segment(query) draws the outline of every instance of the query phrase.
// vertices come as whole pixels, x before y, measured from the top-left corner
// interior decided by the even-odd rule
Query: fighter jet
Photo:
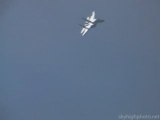
[[[85,21],[84,25],[80,25],[82,28],[81,33],[83,37],[86,33],[87,33],[90,28],[96,27],[97,23],[102,22],[104,22],[104,20],[96,19],[95,16],[95,11],[93,11],[91,16],[90,16],[86,18],[82,18],[84,21],[85,19]]]

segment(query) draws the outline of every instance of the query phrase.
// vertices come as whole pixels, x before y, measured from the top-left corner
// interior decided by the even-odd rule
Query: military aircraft
[[[95,16],[95,11],[93,11],[91,16],[90,16],[86,18],[82,18],[84,21],[85,19],[85,21],[84,25],[80,25],[82,28],[81,33],[83,37],[86,33],[87,33],[90,28],[96,27],[97,23],[104,22],[104,20],[96,19]]]

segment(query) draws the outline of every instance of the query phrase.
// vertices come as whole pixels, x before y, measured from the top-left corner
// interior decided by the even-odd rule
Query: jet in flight
[[[83,26],[81,25],[79,25],[83,27],[82,28],[81,33],[83,37],[86,33],[87,33],[90,28],[96,27],[97,23],[105,22],[103,21],[105,20],[96,19],[95,16],[95,11],[93,11],[91,16],[90,16],[86,18],[82,18],[84,21],[85,19],[85,22]]]

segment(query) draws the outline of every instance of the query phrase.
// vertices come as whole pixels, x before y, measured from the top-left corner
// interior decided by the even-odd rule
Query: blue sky
[[[118,119],[118,115],[122,113],[127,114],[157,114],[160,110],[160,96],[159,92],[160,78],[160,58],[159,54],[160,48],[160,0],[154,0],[95,0],[91,1],[87,0],[81,0],[77,1],[73,0],[55,0],[51,1],[47,0],[8,0],[1,3],[0,22],[1,56],[0,65],[1,63],[0,90],[0,111],[2,120],[56,120],[95,120],[100,119],[105,120],[109,119],[111,120]],[[81,28],[77,25],[85,22],[80,18],[89,16],[94,9],[98,18],[106,20],[104,23],[98,24],[96,28],[91,30],[83,38],[80,33]]]

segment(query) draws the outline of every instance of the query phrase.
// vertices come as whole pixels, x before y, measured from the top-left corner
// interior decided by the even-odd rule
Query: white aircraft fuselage
[[[97,19],[95,17],[95,11],[93,11],[91,16],[86,18],[85,24],[84,25],[81,31],[82,36],[84,36],[91,27],[92,29],[92,27],[95,23]]]

